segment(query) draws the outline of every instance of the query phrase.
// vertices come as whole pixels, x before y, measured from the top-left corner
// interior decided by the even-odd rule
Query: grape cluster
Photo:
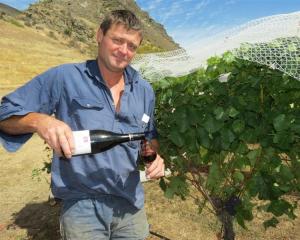
[[[232,216],[234,216],[236,213],[236,207],[241,204],[241,199],[240,201],[239,197],[232,195],[234,196],[232,196],[225,202],[224,206],[227,212]]]

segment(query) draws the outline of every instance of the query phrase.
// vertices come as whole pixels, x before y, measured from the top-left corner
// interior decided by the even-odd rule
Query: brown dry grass
[[[155,182],[151,183],[145,183],[146,195],[146,207],[150,223],[153,231],[158,233],[173,240],[217,240],[217,234],[220,230],[220,225],[215,216],[207,211],[204,210],[201,214],[198,214],[198,210],[192,199],[188,199],[183,201],[177,198],[171,200],[164,198],[161,190]],[[277,228],[269,228],[266,232],[264,229],[262,224],[264,220],[268,219],[266,215],[261,213],[255,213],[255,217],[254,221],[247,224],[248,230],[245,230],[235,223],[236,236],[236,240],[300,240],[300,218],[297,218],[294,222],[285,217],[280,218],[281,221]],[[160,239],[152,236],[151,240],[158,240]],[[297,215],[300,216],[300,211],[297,209]]]
[[[27,27],[19,27],[10,23],[0,20],[0,87],[22,84],[38,74],[52,66],[58,65],[62,63],[83,61],[82,60],[87,58],[78,51],[58,43],[58,41],[47,36],[46,31],[40,32]]]

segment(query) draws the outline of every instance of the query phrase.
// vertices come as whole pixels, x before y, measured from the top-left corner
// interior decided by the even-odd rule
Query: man
[[[36,132],[41,138],[45,140],[54,151],[54,155],[52,163],[51,186],[54,196],[63,200],[60,222],[62,239],[94,240],[99,239],[145,239],[148,234],[148,226],[144,210],[144,195],[137,168],[139,142],[135,141],[118,145],[110,150],[97,154],[72,157],[74,146],[72,130],[101,129],[122,133],[148,131],[147,137],[157,149],[158,146],[153,114],[155,100],[154,93],[151,87],[129,64],[142,40],[141,24],[134,14],[125,10],[112,11],[103,21],[97,33],[98,51],[98,59],[83,63],[63,65],[53,68],[38,76],[22,87],[3,98],[0,108],[0,139],[6,149],[14,152]],[[163,160],[158,154],[156,159],[147,166],[147,177],[154,179],[164,175],[164,165]],[[61,154],[65,156],[67,160],[60,159]]]

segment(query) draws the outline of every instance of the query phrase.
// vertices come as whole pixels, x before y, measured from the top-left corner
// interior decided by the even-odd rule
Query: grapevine
[[[207,67],[198,70],[186,76],[175,78],[169,77],[153,83],[157,95],[156,114],[162,154],[172,172],[172,176],[161,180],[160,184],[167,197],[179,196],[184,199],[188,195],[195,198],[200,210],[205,206],[209,206],[210,210],[214,212],[223,225],[223,239],[234,239],[233,220],[246,229],[246,221],[251,221],[254,217],[253,211],[264,211],[273,215],[263,223],[265,228],[274,227],[278,224],[282,215],[286,215],[292,219],[296,218],[294,211],[297,206],[297,200],[285,196],[300,192],[300,81],[278,71],[259,64],[235,58],[231,52],[226,52],[223,56],[209,58]],[[202,198],[196,197],[190,186],[201,194]]]

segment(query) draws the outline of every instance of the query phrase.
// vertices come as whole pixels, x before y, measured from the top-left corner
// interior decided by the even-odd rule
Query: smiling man
[[[147,139],[152,142],[154,146],[158,147],[156,131],[154,121],[154,111],[155,97],[152,87],[129,65],[142,41],[143,36],[140,22],[132,12],[125,10],[117,10],[110,13],[101,24],[97,33],[98,51],[98,56],[96,60],[90,60],[83,63],[62,65],[51,69],[33,79],[25,85],[2,99],[0,110],[0,141],[7,150],[15,151],[31,137],[36,132],[41,138],[45,140],[54,151],[51,173],[51,188],[55,197],[62,199],[62,209],[60,219],[62,239],[82,240],[111,239],[145,239],[148,234],[148,225],[144,209],[144,192],[140,181],[137,161],[140,143],[136,141],[121,144],[105,152],[97,154],[72,157],[74,146],[72,131],[88,129],[102,129],[120,133],[140,132],[147,131]],[[163,160],[158,153],[156,159],[147,166],[147,174],[149,178],[158,178],[164,175],[164,165]],[[68,160],[61,160],[60,155],[66,156]]]

